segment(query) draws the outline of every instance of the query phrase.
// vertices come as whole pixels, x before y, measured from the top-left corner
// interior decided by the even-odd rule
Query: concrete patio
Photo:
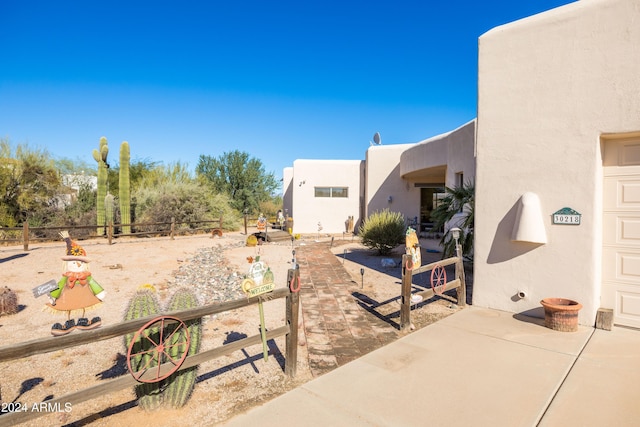
[[[231,426],[261,425],[266,426],[296,425],[307,426],[480,426],[534,426],[637,425],[640,415],[640,331],[615,327],[611,332],[581,326],[578,332],[557,332],[544,327],[541,319],[471,306],[438,322],[399,339],[319,377],[298,388],[232,419],[222,425]]]

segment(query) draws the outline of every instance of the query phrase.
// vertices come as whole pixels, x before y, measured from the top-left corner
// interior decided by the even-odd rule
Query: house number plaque
[[[581,214],[574,210],[568,207],[559,210],[553,214],[553,224],[570,225],[580,225],[581,221]]]

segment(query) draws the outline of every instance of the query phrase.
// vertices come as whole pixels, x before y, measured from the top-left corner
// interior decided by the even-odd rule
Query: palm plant
[[[439,205],[432,211],[431,217],[434,229],[439,229],[444,227],[458,217],[458,221],[453,226],[461,229],[460,236],[460,243],[463,249],[463,254],[466,258],[471,259],[473,255],[474,227],[475,183],[468,182],[459,187],[452,188],[446,187],[445,190],[446,196],[441,200]],[[455,242],[451,235],[450,227],[442,237],[440,242],[443,247],[443,258],[447,258],[455,255]]]

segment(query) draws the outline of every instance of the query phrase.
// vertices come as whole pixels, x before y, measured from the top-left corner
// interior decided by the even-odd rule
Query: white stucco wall
[[[287,167],[283,169],[283,191],[282,195],[283,199],[283,209],[287,216],[292,214],[293,200],[293,167]]]
[[[600,298],[602,227],[602,164],[599,140],[602,133],[640,131],[640,2],[636,0],[585,0],[491,30],[479,39],[478,107],[474,286],[473,303],[480,306],[543,315],[539,302],[544,297],[563,297],[577,300],[585,306],[580,313],[580,324],[593,325]],[[540,198],[548,244],[510,242],[518,198],[526,192],[536,193]],[[582,214],[582,224],[578,226],[552,225],[551,214],[564,207],[571,207]],[[520,290],[528,296],[521,301],[513,297]]]
[[[364,164],[362,160],[312,160],[300,159],[293,162],[292,192],[292,211],[294,223],[294,233],[318,233],[318,221],[322,226],[322,233],[338,234],[345,231],[345,222],[351,214],[356,222],[360,219],[360,199],[362,195],[361,183],[363,179]],[[315,187],[349,187],[348,198],[335,198],[315,197]]]
[[[412,218],[419,215],[420,207],[420,190],[411,186],[409,182],[402,179],[400,173],[400,157],[404,151],[416,144],[396,144],[389,145],[370,146],[366,153],[365,203],[367,216],[373,213],[387,208],[392,211],[401,213],[407,218]]]
[[[400,170],[400,175],[411,182],[438,183],[444,183],[448,188],[457,186],[456,174],[463,173],[464,181],[473,183],[475,179],[475,145],[476,119],[469,122],[450,132],[432,137],[422,141],[405,150],[401,155]],[[444,180],[441,178],[444,168]]]
[[[452,132],[448,139],[448,150],[446,179],[445,184],[449,187],[455,187],[457,184],[455,175],[462,172],[465,183],[469,182],[472,183],[475,181],[476,167],[475,149],[476,133],[476,120],[474,119]]]

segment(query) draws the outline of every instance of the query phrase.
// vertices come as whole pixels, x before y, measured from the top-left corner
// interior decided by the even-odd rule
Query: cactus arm
[[[158,301],[155,295],[150,290],[138,291],[130,301],[125,313],[124,320],[130,320],[156,314],[160,311]],[[163,400],[161,387],[162,383],[144,383],[135,386],[135,392],[138,399],[138,405],[142,408],[147,411],[155,410],[161,405]],[[152,356],[148,354],[138,354],[131,361],[132,367],[135,369],[145,365]],[[148,342],[140,339],[133,343],[133,353],[139,353],[142,349],[143,343],[148,346]],[[125,347],[128,349],[133,340],[134,334],[132,333],[124,336]],[[150,335],[158,334],[159,330],[149,330]],[[151,363],[150,367],[157,366],[157,363]]]
[[[197,376],[197,365],[180,371],[174,374],[167,379],[167,386],[164,392],[165,401],[173,408],[180,408],[184,406],[190,398],[194,388]],[[168,307],[168,311],[178,311],[196,307],[199,305],[196,297],[192,291],[184,290],[179,290],[173,295]],[[202,326],[200,318],[185,322],[191,339],[188,351],[189,356],[198,353],[202,337]],[[178,357],[178,354],[185,349],[176,346],[171,349],[171,357]],[[175,336],[173,340],[176,343],[182,341],[182,337]]]

